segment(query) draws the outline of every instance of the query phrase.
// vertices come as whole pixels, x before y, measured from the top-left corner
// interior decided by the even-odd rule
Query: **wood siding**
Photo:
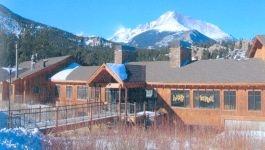
[[[83,103],[88,101],[91,102],[95,102],[96,100],[91,98],[91,92],[92,88],[90,87],[85,83],[70,83],[64,82],[66,83],[54,83],[61,88],[58,89],[60,89],[59,93],[60,93],[58,98],[57,99],[57,103],[60,104],[76,104]],[[78,99],[78,93],[77,88],[78,90],[78,86],[88,86],[88,99]],[[66,96],[66,88],[67,86],[71,86],[72,88],[72,97],[71,99],[67,99]],[[101,102],[105,102],[105,89],[106,88],[102,87],[100,89],[100,96]]]
[[[217,90],[220,91],[220,107],[215,109],[195,108],[194,109],[193,98],[193,93],[194,89],[190,89],[190,106],[186,108],[176,107],[172,107],[171,104],[171,88],[157,88],[156,90],[158,94],[159,97],[164,101],[166,105],[171,106],[168,108],[171,108],[177,116],[179,118],[186,124],[193,125],[202,125],[219,126],[223,126],[226,119],[231,120],[229,119],[236,120],[246,120],[261,121],[259,120],[265,121],[265,93],[262,89],[261,91],[261,110],[259,111],[252,111],[248,110],[248,90],[244,90],[239,89],[235,90],[236,92],[236,109],[234,110],[228,110],[224,109],[224,97],[223,92],[226,90]]]
[[[57,70],[65,66],[71,58],[69,56],[69,58],[45,68],[41,70],[28,75],[23,78],[20,78],[16,80],[12,83],[13,91],[12,96],[11,94],[11,99],[17,102],[21,102],[46,103],[54,103],[55,90],[55,86],[53,82],[51,82],[49,78],[50,78],[52,74],[56,73]],[[3,90],[8,90],[8,88],[6,89]],[[35,91],[37,90],[38,92]]]
[[[254,58],[257,58],[265,60],[265,46],[260,47],[262,48],[257,48],[257,49],[255,53]]]

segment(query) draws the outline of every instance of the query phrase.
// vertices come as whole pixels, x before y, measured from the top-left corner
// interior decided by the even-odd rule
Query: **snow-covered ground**
[[[22,150],[37,150],[42,149],[42,143],[43,137],[41,133],[36,129],[32,130],[26,130],[22,128],[17,128],[13,129],[1,129],[0,132],[0,149],[11,150],[15,149]]]

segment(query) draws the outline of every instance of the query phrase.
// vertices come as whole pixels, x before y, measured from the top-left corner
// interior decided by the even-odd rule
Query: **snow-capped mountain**
[[[135,37],[145,33],[149,31],[155,31],[160,34],[159,35],[163,33],[164,32],[170,33],[170,35],[175,34],[175,36],[178,34],[182,34],[183,32],[192,31],[197,31],[211,39],[216,40],[232,39],[232,36],[228,34],[223,31],[217,26],[210,23],[188,17],[172,11],[168,11],[157,19],[157,20],[147,23],[143,25],[140,25],[133,29],[127,28],[122,28],[118,30],[110,40],[117,42],[129,43],[132,42]],[[159,44],[160,41],[155,42]],[[152,37],[155,38],[157,37]]]
[[[107,47],[111,48],[113,44],[113,42],[111,42],[101,37],[93,36],[89,36],[91,37],[84,37],[85,43],[87,46],[92,46],[90,47],[99,46]]]
[[[147,31],[138,35],[137,35],[128,42],[128,44],[136,47],[147,48],[164,47],[168,46],[169,43],[176,41],[180,41],[180,40],[189,42],[194,44],[197,45],[207,44],[210,45],[216,42],[216,41],[202,34],[196,30],[181,31],[177,32],[168,31],[160,32],[156,30],[149,30],[151,31]]]

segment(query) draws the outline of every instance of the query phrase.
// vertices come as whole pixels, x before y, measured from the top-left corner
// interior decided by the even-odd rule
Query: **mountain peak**
[[[230,39],[231,37],[230,35],[224,32],[217,26],[213,24],[199,20],[193,18],[188,16],[185,16],[177,12],[173,11],[168,11],[163,14],[157,19],[143,25],[140,25],[133,29],[127,28],[122,28],[117,31],[111,39],[112,41],[128,43],[130,41],[136,36],[144,32],[152,30],[155,30],[159,32],[183,32],[191,30],[196,30],[208,37],[215,40]]]
[[[189,29],[181,24],[178,20],[177,18],[176,20],[177,13],[172,11],[169,11],[160,16],[157,20],[150,22],[150,27],[154,28],[153,29],[161,32],[166,31],[171,31],[175,32],[184,31],[190,30]]]

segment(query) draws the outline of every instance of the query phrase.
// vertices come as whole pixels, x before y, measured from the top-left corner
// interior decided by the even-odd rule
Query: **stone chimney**
[[[118,64],[122,64],[128,62],[135,61],[136,59],[136,57],[135,48],[129,46],[119,45],[114,45],[114,63]]]
[[[36,58],[35,60],[35,55],[32,55],[31,58],[31,68],[30,66],[31,70],[33,70],[35,69]]]
[[[170,52],[169,56],[170,62],[170,66],[174,68],[181,67],[186,65],[190,63],[191,61],[191,47],[190,43],[182,41],[176,41],[178,42],[171,43],[170,48]]]

